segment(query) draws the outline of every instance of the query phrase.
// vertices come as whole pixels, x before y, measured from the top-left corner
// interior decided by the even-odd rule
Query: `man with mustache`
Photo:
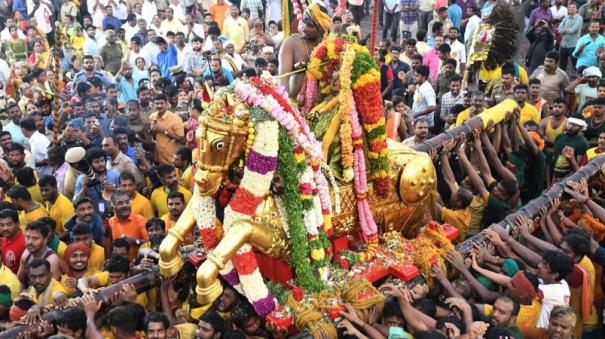
[[[130,198],[127,192],[117,191],[112,194],[111,200],[114,210],[115,216],[109,219],[108,224],[111,230],[112,240],[116,240],[122,238],[126,239],[130,245],[130,249],[129,258],[134,259],[138,250],[138,247],[143,241],[148,240],[148,234],[145,226],[146,222],[146,219],[140,215],[132,212]]]
[[[62,294],[64,298],[65,291],[60,283],[53,278],[51,263],[49,261],[42,258],[38,258],[31,261],[28,265],[28,278],[31,283],[31,285],[28,290],[29,297],[37,304],[33,306],[27,311],[25,322],[29,325],[33,325],[39,321],[44,306],[54,303],[54,300],[61,297]]]
[[[76,293],[78,280],[94,274],[98,271],[95,269],[90,269],[88,265],[90,254],[90,248],[85,244],[81,242],[75,242],[68,246],[64,253],[63,257],[64,265],[66,273],[61,277],[61,283],[66,292],[66,295],[69,297]]]
[[[186,204],[184,195],[180,192],[171,192],[168,194],[167,201],[168,213],[162,216],[161,218],[166,224],[166,231],[173,227],[176,222],[181,215],[185,208]]]
[[[92,199],[88,197],[82,197],[76,201],[74,205],[76,214],[69,219],[64,225],[66,231],[69,231],[69,236],[68,238],[75,241],[74,227],[78,224],[83,224],[87,225],[95,243],[101,245],[103,244],[103,240],[104,228],[102,219],[95,210]]]
[[[19,269],[17,275],[20,281],[27,286],[32,282],[28,281],[29,277],[29,271],[30,263],[36,259],[41,259],[47,261],[49,264],[49,269],[53,279],[60,279],[61,275],[61,262],[59,257],[47,246],[48,236],[52,230],[44,223],[39,221],[35,221],[28,224],[26,228],[25,235],[26,249],[21,257]]]
[[[2,264],[10,269],[15,274],[18,272],[20,260],[25,249],[25,236],[20,227],[19,218],[17,211],[11,208],[0,210],[0,233],[2,237],[0,241]]]

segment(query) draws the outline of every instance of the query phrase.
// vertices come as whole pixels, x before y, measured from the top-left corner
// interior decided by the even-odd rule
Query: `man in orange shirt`
[[[167,231],[173,227],[178,219],[181,215],[185,208],[185,197],[183,193],[177,191],[175,192],[170,192],[167,197],[167,201],[168,213],[164,214],[161,218],[165,223],[165,230]]]
[[[224,0],[217,0],[217,4],[210,6],[209,11],[212,16],[214,20],[218,25],[218,27],[222,29],[225,18],[230,5],[226,4]]]
[[[111,201],[113,205],[115,216],[111,217],[108,222],[112,236],[112,240],[123,238],[127,240],[131,246],[129,255],[131,260],[135,258],[138,250],[138,247],[143,241],[148,240],[148,234],[145,226],[146,222],[145,218],[138,214],[132,213],[129,195],[125,192],[117,191],[112,194]]]
[[[174,156],[178,147],[185,143],[184,125],[181,118],[168,110],[168,104],[167,97],[163,94],[159,94],[154,98],[154,102],[157,112],[153,113],[149,116],[150,126],[151,133],[154,135],[155,147],[154,152],[156,161],[163,164],[173,162]]]

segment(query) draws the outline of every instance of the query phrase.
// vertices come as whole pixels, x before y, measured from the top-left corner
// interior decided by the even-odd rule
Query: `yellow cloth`
[[[109,272],[105,271],[101,271],[99,272],[95,272],[95,273],[91,275],[94,276],[99,282],[100,287],[105,287],[110,285],[109,274]],[[145,292],[138,294],[134,302],[144,307],[146,307],[148,302],[148,300],[147,296]]]
[[[69,275],[65,274],[64,273],[61,277],[61,284],[63,287],[67,296],[69,297],[73,295],[77,292],[77,288],[71,288],[67,286],[66,285],[66,281]],[[83,274],[82,278],[85,278],[96,274],[99,271],[95,270],[87,269]]]
[[[592,262],[587,256],[584,256],[582,260],[578,264],[583,268],[589,273],[591,285],[593,289],[593,296],[595,295],[597,290],[596,281],[596,276],[594,264]],[[583,320],[584,325],[596,325],[598,322],[598,316],[595,308],[593,304],[593,308],[591,316],[588,318]]]
[[[461,209],[457,210],[453,210],[446,208],[442,208],[442,215],[441,217],[444,223],[447,223],[458,229],[459,233],[457,239],[459,241],[463,241],[465,237],[467,225],[469,225],[471,220],[471,212],[469,208]]]
[[[594,147],[589,149],[586,151],[586,156],[588,161],[589,161],[591,160],[597,156],[604,154],[602,153],[597,153],[598,149],[598,147]]]
[[[0,285],[4,285],[9,287],[12,300],[15,300],[19,295],[22,289],[21,283],[15,273],[14,273],[7,267],[1,264],[0,269]]]
[[[63,194],[59,193],[55,203],[51,206],[49,202],[45,202],[45,207],[50,217],[54,219],[57,225],[55,231],[56,234],[58,235],[66,231],[64,226],[67,221],[75,214],[75,210],[73,205],[71,201],[66,197]]]
[[[133,212],[142,216],[147,219],[150,219],[154,217],[154,211],[150,201],[145,197],[137,192],[134,199],[131,200],[131,208]]]
[[[38,185],[37,184],[26,188],[27,189],[31,196],[33,200],[43,205],[45,204],[45,202],[41,195],[40,189]]]
[[[323,29],[324,33],[330,32],[331,21],[330,17],[327,13],[323,11],[321,6],[317,3],[313,3],[308,6],[304,14],[306,16],[310,16],[313,20],[315,22]]]
[[[151,199],[151,203],[155,212],[157,216],[162,216],[168,212],[167,203],[167,195],[166,191],[163,186],[157,188],[152,192]],[[178,191],[184,194],[185,200],[185,204],[188,203],[192,195],[190,191],[183,187],[179,185]]]
[[[34,287],[30,286],[28,290],[28,293],[32,301],[41,306],[45,306],[54,303],[53,299],[54,293],[61,292],[65,294],[65,291],[62,284],[51,277],[51,281],[45,291],[38,295]]]
[[[535,327],[540,316],[542,306],[539,301],[534,299],[530,305],[520,305],[520,309],[516,319],[515,325],[518,326],[523,335],[526,329],[536,328]],[[493,305],[484,304],[484,310],[483,308],[484,315],[489,316],[493,308]]]
[[[494,70],[490,71],[487,70],[482,67],[480,70],[479,75],[480,79],[487,82],[497,79],[501,79],[502,71],[501,67],[499,67]],[[519,65],[518,67],[519,75],[517,81],[521,84],[528,84],[529,80],[526,69]]]
[[[81,56],[83,53],[83,47],[85,40],[84,36],[79,36],[75,35],[70,38],[70,46],[75,49],[74,50],[76,55]]]
[[[528,103],[526,103],[520,112],[520,121],[522,125],[526,125],[524,124],[531,120],[533,120],[538,125],[541,120],[540,112],[532,105]]]
[[[155,122],[156,126],[161,128],[172,136],[184,137],[184,125],[182,119],[177,115],[169,111],[167,111],[160,117],[157,112],[150,114],[149,119],[151,122]],[[155,147],[154,151],[155,155],[155,160],[160,163],[172,163],[174,155],[180,144],[176,142],[165,134],[163,133],[155,133]]]
[[[189,190],[192,191],[194,182],[192,168],[192,166],[188,166],[182,173],[178,168],[177,170],[177,174],[179,185],[180,185]]]
[[[197,328],[196,324],[190,323],[181,323],[173,326],[178,330],[179,339],[192,339],[196,338],[196,332]]]
[[[35,221],[43,217],[49,216],[47,211],[41,206],[39,206],[39,207],[29,212],[21,211],[19,212],[20,226],[23,231],[25,231],[25,228],[28,223]]]
[[[455,126],[457,127],[463,125],[461,124],[470,118],[470,108],[468,108],[464,110],[457,115]]]
[[[242,49],[244,45],[246,39],[249,35],[249,30],[247,21],[243,18],[238,16],[235,20],[232,16],[229,16],[224,19],[222,32],[223,36],[227,37],[229,41],[233,42],[236,52]]]
[[[61,240],[59,240],[59,243],[57,247],[57,255],[61,258],[62,258],[65,251],[67,247],[66,243]]]
[[[91,252],[88,263],[88,269],[93,270],[100,270],[105,260],[105,252],[104,248],[99,245],[95,243],[93,243],[91,248]]]

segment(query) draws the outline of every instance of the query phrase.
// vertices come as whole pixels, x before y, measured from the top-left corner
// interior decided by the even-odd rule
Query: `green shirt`
[[[588,126],[586,130],[583,134],[589,143],[590,146],[596,146],[598,140],[599,134],[605,132],[605,121],[602,121],[599,123],[594,122],[594,117],[590,117],[586,119],[586,121]]]
[[[588,142],[583,135],[571,136],[566,132],[558,135],[555,141],[553,161],[554,161],[554,167],[553,175],[557,178],[561,178],[568,174],[571,170],[571,167],[568,161],[561,153],[566,146],[573,147],[575,156],[584,155],[589,146]]]

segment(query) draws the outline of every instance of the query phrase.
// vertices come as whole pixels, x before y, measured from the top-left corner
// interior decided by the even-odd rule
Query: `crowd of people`
[[[185,210],[195,184],[193,156],[199,117],[203,115],[217,90],[235,81],[268,74],[278,76],[295,103],[301,96],[304,71],[314,47],[328,34],[344,34],[370,47],[370,11],[378,5],[378,38],[373,52],[380,74],[387,138],[414,147],[511,98],[518,106],[500,123],[488,125],[444,144],[431,154],[439,172],[439,197],[430,218],[458,228],[458,243],[482,232],[488,241],[476,244],[467,259],[454,249],[445,257],[456,273],[447,275],[435,265],[430,286],[424,283],[408,288],[390,279],[379,286],[387,298],[383,310],[373,309],[364,319],[346,304],[338,325],[341,338],[595,338],[604,337],[602,273],[605,262],[605,207],[605,172],[589,180],[569,181],[565,178],[605,151],[605,39],[602,34],[605,8],[602,1],[468,0],[323,0],[315,11],[305,10],[298,34],[296,15],[285,14],[280,0],[63,0],[13,0],[0,3],[0,114],[4,119],[0,133],[0,319],[5,329],[21,324],[34,325],[37,338],[283,338],[291,335],[266,326],[247,300],[225,282],[221,297],[208,306],[196,302],[195,283],[164,277],[160,286],[141,293],[123,280],[156,267],[160,243]],[[511,10],[518,31],[516,55],[493,71],[467,66],[475,31],[500,5]],[[560,181],[566,188],[563,195],[531,220],[519,216],[511,234],[495,224]],[[118,284],[123,287],[101,303],[94,297],[95,290]],[[52,322],[41,318],[53,309],[57,312]],[[19,338],[31,338],[31,332],[21,331]],[[292,18],[286,31],[281,19]]]

